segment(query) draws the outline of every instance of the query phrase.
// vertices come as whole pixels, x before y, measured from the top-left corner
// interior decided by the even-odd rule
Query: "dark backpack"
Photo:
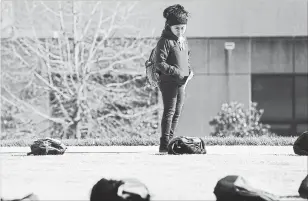
[[[219,180],[216,185],[214,189],[214,193],[217,199],[217,201],[229,201],[233,200],[240,201],[278,201],[279,199],[278,197],[272,194],[256,189],[252,187],[248,183],[243,177],[235,175],[229,175]]]
[[[293,145],[293,149],[295,154],[303,156],[308,156],[308,131],[306,131],[302,133],[296,140]]]
[[[158,87],[159,81],[159,77],[160,73],[157,69],[155,65],[156,48],[153,48],[150,55],[148,60],[145,62],[146,72],[146,76],[147,82],[150,86],[154,88]]]
[[[102,178],[93,186],[90,195],[90,201],[150,201],[150,197],[151,197],[148,189],[145,184],[136,179],[130,179],[114,180],[110,179]]]
[[[58,140],[50,138],[42,138],[44,139],[39,139],[34,141],[33,144],[30,145],[31,152],[27,153],[27,155],[63,155],[65,152],[67,148],[63,143]]]
[[[301,183],[301,184],[298,190],[300,197],[303,198],[308,199],[308,174]]]
[[[179,136],[180,137],[176,137],[171,140],[168,145],[168,154],[176,155],[185,154],[206,154],[205,142],[200,138],[199,137],[195,137]]]

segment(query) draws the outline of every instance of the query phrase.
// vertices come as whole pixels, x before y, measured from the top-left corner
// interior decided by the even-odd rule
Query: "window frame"
[[[292,119],[290,120],[274,120],[276,119],[268,120],[262,120],[262,118],[260,119],[261,123],[272,125],[276,124],[280,124],[291,125],[291,129],[292,133],[289,135],[293,136],[295,134],[299,134],[297,131],[297,125],[304,124],[308,124],[307,119],[303,118],[296,118],[296,90],[295,92],[296,86],[296,77],[307,77],[308,73],[257,73],[252,73],[251,76],[251,99],[254,103],[254,92],[253,87],[255,82],[260,78],[264,79],[264,78],[268,79],[280,77],[281,78],[291,78],[292,82],[291,91],[292,89],[291,103],[292,101]]]

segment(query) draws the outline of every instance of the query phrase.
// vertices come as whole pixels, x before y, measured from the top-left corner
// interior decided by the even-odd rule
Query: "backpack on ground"
[[[168,145],[168,154],[176,155],[185,154],[206,154],[206,151],[205,144],[204,140],[198,137],[192,137],[182,136],[178,136],[180,137],[176,137],[171,140]]]
[[[125,179],[117,180],[102,178],[93,186],[90,195],[90,201],[150,201],[150,197],[151,197],[148,189],[145,184],[136,179]]]
[[[159,81],[159,77],[160,73],[157,69],[155,64],[156,48],[153,48],[150,55],[148,60],[145,62],[146,72],[146,76],[147,82],[150,86],[154,88],[158,87]]]
[[[293,150],[295,154],[302,156],[308,156],[308,131],[306,131],[302,133],[296,140],[293,145]]]
[[[39,139],[34,141],[33,144],[30,145],[31,152],[27,153],[27,155],[63,155],[65,152],[67,148],[61,141],[55,139],[49,138],[42,138],[44,139]]]
[[[219,180],[216,185],[214,189],[214,193],[217,199],[217,201],[228,201],[232,200],[241,201],[278,201],[279,197],[269,193],[253,188],[243,177],[235,175],[229,175]]]
[[[299,186],[298,192],[301,198],[303,198],[308,199],[308,174],[301,183],[300,188]]]

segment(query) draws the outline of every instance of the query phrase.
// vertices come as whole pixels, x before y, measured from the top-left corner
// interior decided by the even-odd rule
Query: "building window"
[[[272,123],[271,122],[269,123],[271,126],[271,131],[275,133],[280,136],[290,136],[291,133],[292,135],[292,124],[290,123],[291,124],[285,123],[284,124]]]
[[[289,121],[292,120],[292,78],[284,76],[273,76],[262,75],[258,76],[252,76],[253,81],[252,86],[253,87],[252,92],[252,100],[258,103],[259,107],[265,110],[263,117],[263,120]]]
[[[298,135],[308,128],[308,74],[252,74],[252,101],[257,102],[260,109],[264,109],[264,113],[261,122],[271,125],[272,131],[280,135]]]
[[[308,75],[306,76],[295,76],[295,118],[300,121],[307,120],[307,125],[308,123]]]

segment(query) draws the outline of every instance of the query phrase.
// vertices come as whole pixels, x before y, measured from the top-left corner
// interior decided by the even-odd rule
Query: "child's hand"
[[[193,71],[191,71],[188,77],[188,80],[190,80],[194,75]]]

